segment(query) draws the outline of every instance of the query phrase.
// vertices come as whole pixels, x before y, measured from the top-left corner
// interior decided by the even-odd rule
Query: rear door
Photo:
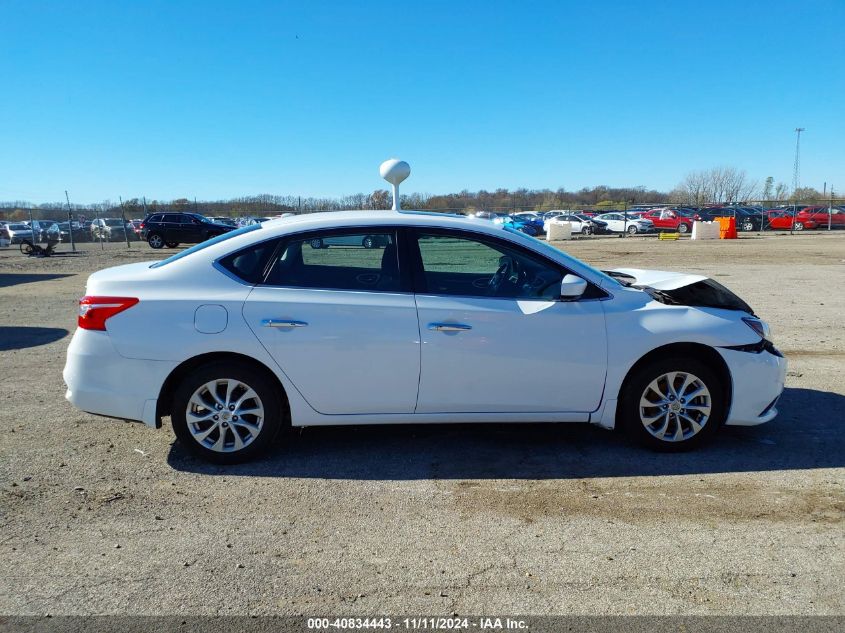
[[[180,214],[168,213],[163,216],[160,228],[166,242],[180,242]]]
[[[413,413],[416,403],[420,366],[420,347],[416,308],[408,271],[399,266],[397,231],[392,228],[369,228],[311,232],[290,237],[280,245],[264,281],[253,290],[244,306],[243,313],[248,325],[310,405],[322,414],[368,414]],[[365,236],[373,236],[375,246],[366,249],[363,245]]]

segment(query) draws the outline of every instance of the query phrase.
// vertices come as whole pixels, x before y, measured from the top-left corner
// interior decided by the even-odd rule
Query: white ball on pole
[[[392,185],[393,191],[393,210],[400,210],[400,205],[398,189],[399,184],[407,178],[410,174],[410,167],[407,162],[397,159],[390,159],[383,162],[380,166],[379,171],[381,176]]]

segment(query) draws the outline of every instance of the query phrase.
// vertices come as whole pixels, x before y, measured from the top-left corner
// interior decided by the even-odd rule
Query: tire
[[[148,244],[154,249],[160,249],[164,247],[165,243],[163,237],[157,233],[150,233],[147,239]]]
[[[376,244],[374,238],[371,236],[366,236],[362,241],[362,246],[366,249],[370,249],[375,248]]]
[[[650,362],[637,370],[626,381],[620,400],[618,413],[624,429],[631,439],[651,449],[664,452],[675,452],[693,449],[712,439],[724,419],[725,405],[724,390],[721,379],[708,365],[694,358],[682,357],[669,357]],[[667,386],[667,376],[676,375],[674,386],[676,391],[681,389],[684,379],[690,380],[683,391],[687,394],[691,394],[703,386],[705,391],[690,401],[682,400],[679,393],[676,397]],[[643,401],[661,403],[641,408]],[[678,409],[682,416],[673,413],[673,409]],[[699,425],[698,430],[691,421]]]
[[[637,233],[638,231],[637,227],[635,225],[631,225],[627,228],[627,232],[629,235],[633,235]]]
[[[22,241],[20,245],[20,249],[21,253],[28,256],[32,254],[34,250],[33,244],[27,241]]]
[[[322,239],[318,238],[313,238],[315,239],[311,239],[309,243],[312,249],[320,249],[324,247],[324,245]]]
[[[166,242],[167,249],[168,248],[175,248],[179,246],[179,243],[177,242]]]
[[[690,229],[689,225],[681,223],[678,227],[678,233],[683,234],[684,234],[688,233]]]
[[[749,232],[754,230],[754,224],[751,222],[743,222],[740,229],[746,232]]]
[[[178,441],[190,452],[204,460],[220,464],[232,464],[251,460],[266,451],[287,421],[287,407],[279,393],[279,386],[265,373],[247,363],[215,361],[204,365],[193,371],[183,380],[174,393],[171,410],[171,422]],[[188,422],[189,407],[198,420]],[[228,386],[233,382],[236,386],[227,398]],[[216,397],[211,395],[209,384],[215,387]],[[246,396],[245,388],[251,390],[255,397]],[[242,409],[243,417],[236,415]]]
[[[582,234],[585,235],[591,235],[592,233],[593,232],[591,227],[589,226],[584,226],[582,229]]]
[[[794,225],[794,230],[799,231],[801,231],[805,229],[804,224],[800,222],[796,222]]]

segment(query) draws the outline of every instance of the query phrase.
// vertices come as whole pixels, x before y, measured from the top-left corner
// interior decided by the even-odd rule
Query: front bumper
[[[776,400],[784,389],[788,361],[783,357],[774,355],[767,351],[756,353],[717,348],[718,352],[726,362],[732,379],[732,402],[726,421],[727,425],[751,426],[768,422],[777,416]]]
[[[155,414],[157,399],[165,380],[178,363],[124,358],[118,353],[111,342],[107,332],[77,329],[69,346],[63,376],[67,386],[66,399],[77,408],[93,414],[138,421],[154,427],[159,424]]]

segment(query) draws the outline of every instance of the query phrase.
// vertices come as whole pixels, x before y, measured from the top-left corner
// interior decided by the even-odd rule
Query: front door
[[[368,414],[413,413],[418,389],[420,355],[416,308],[410,284],[400,273],[396,233],[388,228],[371,231],[352,229],[317,232],[292,237],[282,244],[264,283],[255,287],[244,304],[243,313],[248,325],[312,408],[322,414]],[[367,236],[375,236],[374,246],[368,249],[363,245]]]
[[[417,230],[419,260],[416,284],[421,287],[416,297],[422,346],[421,369],[417,413],[500,412],[591,412],[599,407],[606,375],[607,347],[601,289],[592,287],[581,301],[560,301],[560,283],[565,270],[541,256],[526,252],[503,240],[459,232]]]

